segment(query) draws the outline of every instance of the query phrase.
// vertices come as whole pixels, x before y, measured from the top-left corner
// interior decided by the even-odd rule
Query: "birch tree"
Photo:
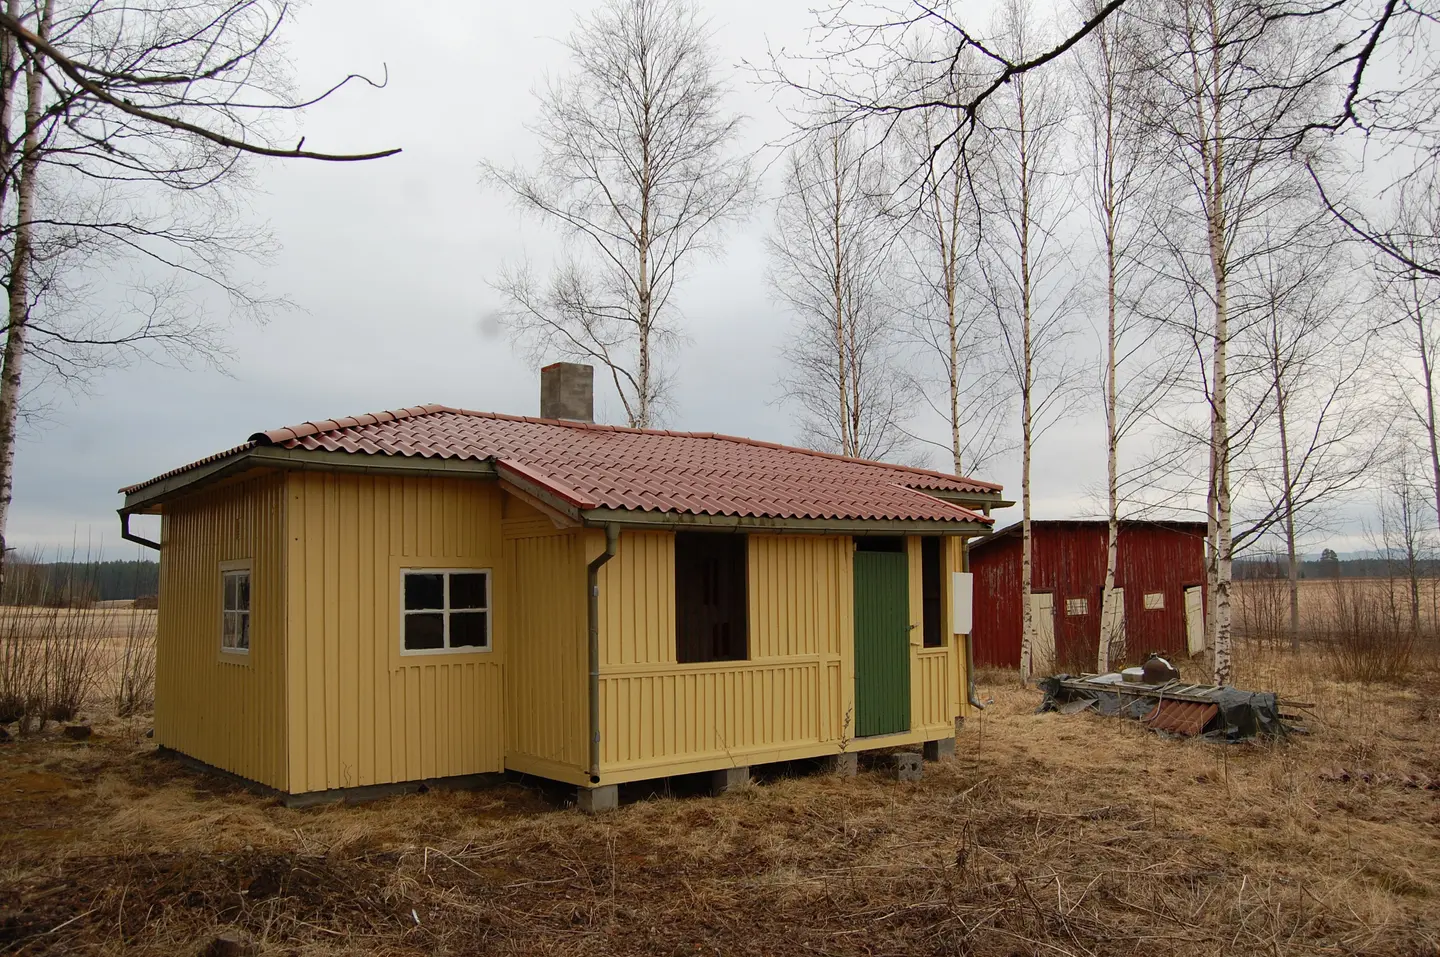
[[[839,124],[808,134],[787,153],[783,188],[769,242],[769,280],[776,295],[796,316],[796,331],[784,354],[787,365],[782,384],[785,398],[799,412],[801,440],[808,445],[849,456],[872,459],[894,458],[910,445],[904,425],[910,414],[912,382],[902,367],[892,279],[895,231],[884,210],[888,190],[883,151],[866,142],[862,129]]]
[[[1420,449],[1435,512],[1436,524],[1440,528],[1440,438],[1437,434],[1437,366],[1440,362],[1440,279],[1405,263],[1398,264],[1387,255],[1379,260],[1378,282],[1382,306],[1381,328],[1388,342],[1403,361],[1386,364],[1401,408],[1407,413],[1413,433],[1419,436]],[[1418,263],[1440,261],[1440,208],[1433,183],[1412,182],[1398,194],[1392,219],[1399,225],[1393,240],[1406,261]]]
[[[669,381],[662,360],[683,337],[674,294],[688,266],[701,254],[713,253],[724,226],[744,214],[754,194],[750,162],[737,151],[741,119],[724,108],[725,88],[717,78],[710,31],[691,0],[608,0],[593,14],[582,18],[565,45],[574,67],[569,77],[551,80],[539,91],[537,116],[530,130],[539,143],[539,160],[533,168],[482,163],[486,181],[511,197],[520,210],[557,229],[565,245],[559,264],[543,279],[527,264],[507,266],[493,283],[506,302],[504,317],[511,336],[535,359],[562,357],[597,363],[612,382],[631,427],[650,427],[669,400]]]
[[[1316,114],[1320,91],[1300,81],[1313,70],[1300,27],[1316,28],[1318,21],[1305,21],[1290,37],[1269,26],[1268,8],[1227,0],[1161,0],[1149,9],[1146,45],[1151,140],[1169,177],[1160,186],[1159,229],[1167,254],[1155,267],[1166,272],[1156,287],[1159,295],[1167,295],[1167,282],[1184,294],[1171,297],[1178,308],[1167,320],[1190,328],[1197,384],[1208,421],[1204,434],[1207,464],[1205,486],[1208,550],[1207,640],[1216,684],[1228,684],[1232,676],[1231,580],[1234,551],[1232,467],[1237,434],[1253,435],[1257,421],[1249,416],[1233,422],[1230,413],[1233,285],[1242,263],[1284,241],[1274,233],[1255,229],[1267,216],[1282,221],[1281,209],[1305,196],[1304,174],[1283,134]]]
[[[1248,513],[1242,505],[1235,543],[1237,551],[1273,532],[1282,542],[1286,559],[1289,637],[1292,648],[1298,648],[1300,622],[1299,577],[1301,535],[1325,528],[1323,505],[1359,487],[1369,477],[1380,453],[1381,430],[1375,427],[1375,404],[1367,386],[1372,369],[1365,331],[1353,329],[1353,318],[1363,307],[1345,286],[1353,286],[1356,273],[1326,222],[1313,221],[1310,236],[1290,223],[1283,231],[1287,241],[1248,263],[1254,318],[1238,338],[1256,372],[1250,390],[1261,395],[1248,405],[1257,424],[1256,436],[1237,458],[1242,468],[1253,475],[1260,492]]]
[[[240,223],[229,187],[240,182],[250,156],[339,161],[376,159],[399,151],[332,153],[279,145],[294,133],[286,121],[345,86],[353,76],[311,99],[296,98],[277,50],[287,7],[269,0],[132,3],[121,0],[6,0],[0,19],[0,240],[3,248],[7,314],[0,392],[0,557],[12,498],[18,428],[28,393],[36,383],[32,362],[69,379],[114,360],[156,349],[175,354],[212,351],[207,309],[196,289],[222,292],[233,306],[261,311],[274,300],[233,278],[231,262],[268,247],[263,232]],[[124,259],[160,276],[116,302],[85,303],[79,287],[99,283],[103,267]],[[66,280],[82,271],[83,282]]]
[[[912,123],[904,140],[912,162],[920,162],[914,194],[902,183],[898,206],[906,226],[904,240],[905,273],[916,295],[912,307],[915,337],[923,356],[938,364],[943,396],[937,401],[925,387],[918,390],[920,397],[946,422],[949,443],[944,447],[955,474],[976,473],[1005,450],[1006,403],[994,401],[1003,384],[1004,371],[997,354],[997,333],[979,289],[982,280],[975,266],[981,245],[979,201],[959,131],[938,128],[948,118],[939,113],[923,113]],[[937,94],[953,98],[962,95],[970,80],[964,59],[952,63],[936,82]]]
[[[1176,383],[1178,362],[1175,350],[1155,346],[1165,338],[1163,326],[1149,322],[1134,307],[1138,251],[1145,248],[1143,205],[1147,183],[1145,130],[1139,114],[1143,101],[1137,87],[1146,81],[1135,46],[1144,40],[1133,15],[1121,10],[1100,22],[1077,54],[1074,72],[1089,155],[1089,206],[1098,241],[1103,288],[1099,295],[1103,317],[1103,401],[1106,435],[1106,555],[1096,670],[1106,672],[1127,654],[1121,593],[1116,590],[1119,526],[1126,476],[1121,474],[1121,439],[1140,428]],[[1080,10],[1090,18],[1099,14],[1101,3],[1092,0]],[[1130,478],[1148,474],[1148,463],[1135,467]]]
[[[1034,669],[1033,647],[1036,626],[1032,606],[1032,466],[1035,441],[1060,417],[1071,410],[1078,391],[1078,365],[1067,347],[1072,334],[1073,287],[1065,273],[1066,253],[1057,236],[1057,227],[1068,212],[1062,183],[1064,120],[1059,77],[1039,73],[1013,77],[1004,97],[995,99],[983,119],[987,127],[989,160],[984,176],[983,214],[988,222],[980,261],[989,301],[1001,333],[1007,372],[1019,402],[1021,461],[1022,550],[1021,571],[1022,631],[1020,673],[1026,682]],[[1041,45],[1039,24],[1026,0],[1010,0],[1001,8],[999,30],[1016,59]]]

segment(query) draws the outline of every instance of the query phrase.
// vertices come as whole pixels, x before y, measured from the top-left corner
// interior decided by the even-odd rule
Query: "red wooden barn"
[[[1123,590],[1123,620],[1129,660],[1138,661],[1154,650],[1182,657],[1203,646],[1206,525],[1198,522],[1122,521],[1119,528],[1116,587]],[[1103,520],[1033,521],[1032,605],[1035,610],[1037,671],[1093,672],[1097,665],[1106,559],[1107,523]],[[1021,525],[1017,523],[972,543],[968,550],[969,566],[974,576],[973,649],[976,666],[1013,668],[1019,665],[1022,629],[1021,598]]]

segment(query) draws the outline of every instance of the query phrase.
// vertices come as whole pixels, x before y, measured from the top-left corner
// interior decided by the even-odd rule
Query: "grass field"
[[[1334,681],[1320,658],[1245,647],[1238,656],[1241,684],[1272,688],[1314,706],[1306,720],[1313,733],[1276,746],[1224,746],[1161,739],[1119,719],[1033,714],[1039,696],[995,675],[980,690],[992,705],[959,736],[957,759],[928,765],[923,782],[902,784],[875,768],[848,780],[817,774],[777,776],[720,799],[656,796],[593,819],[565,807],[559,794],[521,780],[484,791],[424,794],[361,805],[292,810],[155,755],[146,718],[99,720],[89,742],[35,735],[0,747],[0,954],[195,954],[222,929],[243,930],[265,954],[1050,954],[1436,954],[1440,936],[1440,675],[1431,658],[1403,684],[1368,687]]]

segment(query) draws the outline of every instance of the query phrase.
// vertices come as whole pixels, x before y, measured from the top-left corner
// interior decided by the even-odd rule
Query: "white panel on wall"
[[[973,591],[973,573],[965,572],[953,572],[951,594],[952,600],[952,631],[956,634],[969,634],[972,629]]]

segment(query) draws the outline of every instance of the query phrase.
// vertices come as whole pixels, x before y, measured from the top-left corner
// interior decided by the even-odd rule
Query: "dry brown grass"
[[[1039,697],[1005,677],[981,690],[994,704],[964,729],[957,759],[928,766],[924,782],[903,785],[874,769],[850,781],[822,775],[779,777],[720,799],[657,797],[594,819],[560,807],[553,796],[520,782],[471,793],[432,793],[358,806],[292,810],[155,756],[141,721],[110,720],[88,744],[41,737],[6,745],[0,757],[0,953],[192,954],[220,928],[239,927],[258,939],[266,954],[1074,954],[1435,954],[1440,934],[1440,792],[1425,787],[1440,778],[1440,674],[1430,667],[1405,686],[1370,688],[1335,681],[1322,662],[1245,648],[1239,657],[1249,686],[1272,686],[1312,704],[1311,735],[1282,745],[1228,747],[1162,740],[1118,719],[1033,713]]]

